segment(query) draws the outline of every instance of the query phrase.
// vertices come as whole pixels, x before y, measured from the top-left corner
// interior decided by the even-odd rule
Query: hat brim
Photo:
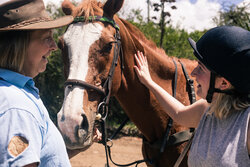
[[[69,24],[74,20],[73,16],[63,16],[63,17],[53,20],[42,21],[34,23],[28,24],[21,26],[14,27],[0,28],[0,31],[4,31],[21,30],[35,30],[46,29],[50,29],[57,28],[65,26]]]
[[[194,54],[202,63],[203,61],[203,57],[202,56],[197,49],[196,43],[193,39],[189,37],[188,39],[189,43],[193,49],[194,50]]]
[[[216,73],[213,69],[212,66],[211,68],[209,64],[208,66],[207,60],[204,59],[204,58],[199,52],[197,48],[196,42],[191,38],[189,36],[188,40],[190,44],[194,51],[194,54],[199,61],[206,66],[206,68],[210,70],[211,71],[215,72]]]

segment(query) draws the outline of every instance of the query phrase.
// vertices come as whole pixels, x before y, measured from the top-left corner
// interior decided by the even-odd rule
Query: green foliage
[[[226,7],[225,5],[224,10],[219,12],[219,17],[216,17],[213,19],[216,24],[220,26],[223,25],[230,25],[239,26],[250,31],[250,3],[246,3],[242,5],[244,6],[238,6],[232,5],[228,7]]]
[[[163,49],[165,50],[168,55],[180,58],[195,59],[195,57],[193,54],[193,49],[191,48],[189,43],[187,39],[190,37],[196,41],[203,35],[205,31],[204,32],[196,31],[189,34],[184,30],[183,29],[181,30],[175,29],[171,27],[167,27],[165,31],[165,37],[163,43]]]

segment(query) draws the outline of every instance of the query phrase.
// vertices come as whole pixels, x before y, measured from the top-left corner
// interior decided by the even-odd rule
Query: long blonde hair
[[[217,118],[222,119],[226,118],[230,115],[234,113],[246,110],[249,106],[250,108],[250,101],[248,100],[246,100],[240,96],[224,94],[225,93],[219,93],[216,98],[216,100],[212,102],[209,113],[214,113]]]
[[[16,72],[21,73],[23,66],[25,57],[27,53],[28,46],[30,41],[31,31],[11,31],[7,32],[1,32],[0,35],[0,68],[3,68],[11,70]]]

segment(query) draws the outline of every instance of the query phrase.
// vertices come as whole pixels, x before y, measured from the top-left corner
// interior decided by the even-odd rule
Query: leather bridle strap
[[[188,91],[190,92],[189,94],[190,102],[192,105],[195,101],[196,103],[196,98],[194,86],[194,82],[189,76],[185,67],[181,61],[179,61],[182,67],[183,72],[185,77],[187,81]]]
[[[118,63],[118,59],[120,54],[121,45],[121,41],[120,34],[118,30],[116,30],[115,38],[116,40],[116,44],[114,50],[114,55],[112,63],[109,71],[108,76],[105,82],[103,87],[106,88],[107,88],[106,91],[106,96],[107,94],[106,101],[107,106],[109,103],[109,99],[110,99],[112,83],[113,77],[115,70],[116,67]],[[122,53],[121,54],[122,56]]]
[[[185,147],[184,148],[184,149],[178,158],[174,165],[174,167],[179,167],[179,166],[181,163],[183,159],[187,153],[192,143],[193,138],[195,133],[195,128],[190,128],[190,133],[191,131],[192,135],[189,140]],[[191,93],[189,95],[191,104],[193,104],[196,100],[195,92],[193,82],[193,80],[189,78],[188,74],[185,67],[182,63],[181,61],[180,63],[182,66],[183,71],[187,81],[189,87],[189,91],[191,91]]]
[[[169,118],[165,134],[163,140],[160,150],[160,153],[163,153],[167,144],[168,138],[169,140],[169,134],[173,124],[173,120],[170,116]],[[174,83],[172,84],[173,86],[173,93],[172,95],[175,99],[176,97],[177,82],[178,76],[178,71],[176,62],[173,58],[173,62],[175,67],[175,72],[174,81],[173,79]]]
[[[89,90],[94,90],[99,94],[102,96],[105,96],[106,92],[102,89],[86,82],[84,81],[79,80],[75,79],[68,79],[64,84],[65,88],[67,86],[77,86],[82,87]]]
[[[115,29],[119,31],[120,27],[119,29],[118,23],[117,25],[114,20],[103,16],[89,16],[87,20],[84,16],[77,16],[76,18],[75,16],[73,23],[84,22],[88,21],[91,22],[95,21],[99,21],[111,24]]]

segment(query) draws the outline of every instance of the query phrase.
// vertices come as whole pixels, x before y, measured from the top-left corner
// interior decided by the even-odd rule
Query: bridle
[[[114,50],[114,55],[110,70],[109,71],[107,78],[104,83],[102,87],[103,88],[100,88],[94,85],[81,80],[75,79],[69,79],[65,81],[64,85],[65,87],[70,86],[76,86],[81,87],[87,90],[93,90],[99,94],[103,99],[103,101],[98,105],[98,109],[97,113],[101,114],[103,120],[107,115],[107,109],[109,102],[111,94],[112,82],[114,74],[115,68],[117,65],[119,57],[120,57],[121,65],[121,72],[123,69],[123,57],[121,49],[121,40],[119,31],[119,27],[115,22],[114,20],[103,16],[89,16],[88,20],[84,16],[79,16],[74,18],[74,20],[71,24],[77,23],[80,22],[84,22],[89,21],[87,22],[99,21],[110,24],[116,29],[115,37],[114,35],[115,41],[111,43],[115,43]]]
[[[73,22],[71,24],[88,21],[89,22],[98,21],[110,24],[111,25],[115,28],[116,32],[114,38],[115,38],[114,45],[115,43],[114,50],[114,54],[111,66],[106,80],[101,88],[81,80],[75,79],[67,79],[64,84],[65,87],[69,86],[74,87],[72,86],[77,86],[87,90],[93,90],[97,92],[97,93],[101,95],[102,99],[98,106],[96,115],[100,115],[100,119],[98,121],[100,122],[102,131],[102,139],[101,143],[105,146],[106,157],[107,163],[107,167],[109,167],[109,163],[108,158],[108,156],[109,158],[107,141],[108,141],[106,134],[107,134],[106,129],[106,120],[108,113],[108,105],[110,100],[111,94],[112,82],[114,74],[115,69],[118,63],[119,56],[120,58],[121,74],[123,71],[124,66],[123,63],[123,54],[121,44],[121,39],[119,31],[120,29],[113,19],[102,16],[91,16],[87,19],[82,16],[78,16],[80,17],[75,17]]]

